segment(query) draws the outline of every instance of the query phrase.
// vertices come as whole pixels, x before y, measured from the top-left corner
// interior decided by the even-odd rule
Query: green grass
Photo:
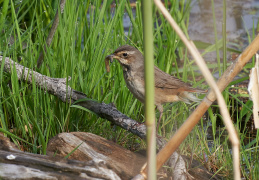
[[[45,75],[56,78],[65,78],[69,76],[73,79],[68,83],[72,88],[85,93],[90,98],[99,102],[114,103],[118,110],[140,122],[144,122],[144,109],[142,104],[134,98],[127,88],[123,78],[121,66],[116,61],[111,64],[111,72],[107,73],[105,69],[104,58],[122,44],[133,44],[143,51],[143,41],[141,3],[137,1],[136,8],[132,8],[128,1],[116,1],[116,8],[111,8],[112,1],[78,1],[67,1],[63,14],[60,14],[60,23],[51,45],[46,50],[44,62],[41,68],[35,70]],[[134,149],[139,146],[145,146],[144,142],[139,138],[101,118],[94,114],[61,102],[58,98],[36,87],[35,83],[29,85],[25,82],[18,81],[15,70],[10,74],[5,73],[2,66],[0,72],[0,131],[10,138],[22,149],[30,152],[42,154],[46,154],[46,146],[50,138],[62,132],[83,131],[93,133],[114,141],[128,148]],[[8,57],[31,69],[35,69],[38,57],[43,48],[54,18],[59,3],[50,1],[13,1],[9,2],[5,0],[3,6],[3,12],[0,16],[0,32],[6,31],[0,34],[0,51],[1,55]],[[193,154],[195,158],[204,163],[210,170],[227,178],[232,178],[232,161],[231,148],[224,125],[218,127],[217,122],[222,119],[216,106],[215,107],[209,110],[207,119],[202,119],[201,123],[196,127],[180,147],[181,152],[188,155]],[[155,17],[153,21],[156,26],[154,30],[155,64],[164,71],[174,75],[186,82],[192,83],[194,87],[207,88],[204,79],[196,80],[201,75],[196,72],[197,67],[187,55],[187,51],[178,37],[160,13],[154,8]],[[249,179],[255,179],[259,176],[258,153],[258,131],[255,137],[251,138],[248,144],[243,141],[249,134],[245,134],[245,130],[242,126],[247,126],[247,122],[251,116],[251,102],[244,103],[238,99],[241,97],[224,91],[224,96],[241,140],[241,166],[243,176]],[[164,105],[165,110],[159,133],[167,138],[171,137],[173,132],[183,123],[197,104],[187,105],[181,102]],[[191,1],[178,0],[171,4],[170,12],[188,37],[189,14]],[[221,50],[234,51],[225,47],[226,41],[218,39],[217,36],[214,44],[208,44],[196,41],[197,46],[205,49],[204,53]],[[123,17],[125,13],[129,15],[131,23],[128,35],[125,35],[123,24]],[[228,64],[219,60],[209,66],[214,72],[219,71]],[[207,137],[209,125],[212,124],[212,140]],[[15,39],[11,46],[8,43],[11,36]],[[233,84],[247,80],[247,75]],[[246,66],[246,72],[252,67],[252,63]],[[156,117],[159,118],[159,113],[156,109]],[[177,49],[179,56],[175,53]]]

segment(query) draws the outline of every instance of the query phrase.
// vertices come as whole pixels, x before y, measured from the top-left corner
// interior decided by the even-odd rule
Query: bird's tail
[[[193,94],[189,92],[185,92],[187,91],[180,93],[178,96],[181,100],[182,101],[188,104],[191,104],[193,102],[199,102],[202,100],[198,98]]]

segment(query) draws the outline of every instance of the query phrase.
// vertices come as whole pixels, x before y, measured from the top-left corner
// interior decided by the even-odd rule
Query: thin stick
[[[59,20],[58,9],[57,9],[53,24],[50,31],[46,41],[47,46],[49,47],[53,39],[53,37],[55,33],[59,23]],[[39,57],[37,61],[37,68],[40,68],[41,64],[42,65],[44,57],[44,55],[43,51],[45,52],[46,50],[46,46],[44,46],[44,50],[40,53]],[[62,14],[64,9],[64,8],[66,1],[67,0],[61,0],[60,5],[60,10]]]

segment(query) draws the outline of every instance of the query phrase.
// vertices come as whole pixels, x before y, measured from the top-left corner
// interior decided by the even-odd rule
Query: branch
[[[74,90],[65,83],[70,80],[70,76],[68,79],[64,78],[52,78],[41,74],[19,64],[7,57],[4,59],[0,55],[0,62],[4,64],[4,71],[10,73],[12,72],[12,68],[16,68],[17,76],[18,80],[25,81],[29,84],[35,83],[38,87],[46,91],[51,94],[56,96],[64,102],[72,104],[80,99],[88,98],[84,93]],[[111,104],[99,103],[93,100],[86,99],[88,100],[82,101],[78,104],[90,110],[95,113],[99,116],[106,119],[119,126],[137,135],[143,139],[145,139],[146,135],[146,128],[144,124],[140,124],[136,121],[128,117],[124,114],[119,111],[113,106]]]

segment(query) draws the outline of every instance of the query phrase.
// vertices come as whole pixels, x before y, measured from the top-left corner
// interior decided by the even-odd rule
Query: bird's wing
[[[178,90],[176,89],[181,89],[185,91],[193,92],[197,92],[201,93],[205,90],[203,90],[197,88],[193,88],[190,84],[186,83],[181,80],[166,73],[161,70],[157,67],[155,65],[155,86],[156,88],[167,89],[173,89]]]

